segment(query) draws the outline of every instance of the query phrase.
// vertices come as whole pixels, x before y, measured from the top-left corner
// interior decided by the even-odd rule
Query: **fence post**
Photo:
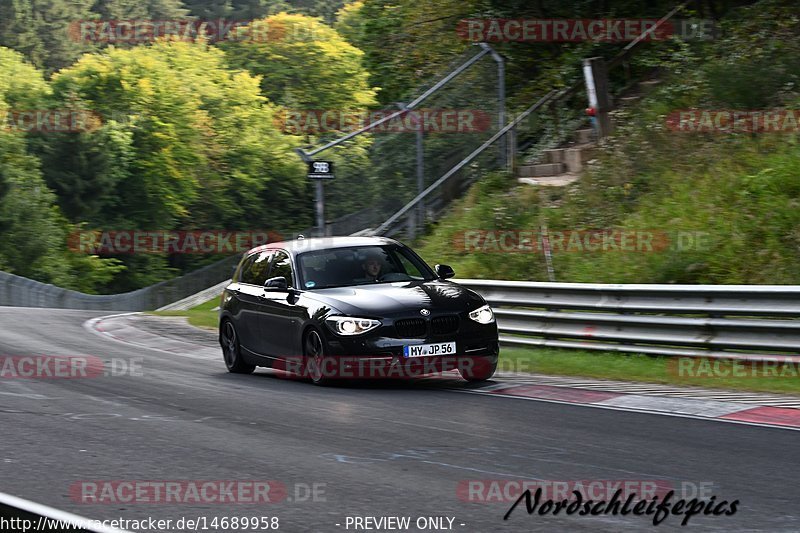
[[[583,60],[583,68],[589,102],[589,106],[595,110],[595,114],[598,139],[602,139],[608,136],[611,132],[611,125],[609,113],[611,109],[611,98],[609,92],[607,69],[604,59],[601,57],[594,57]]]
[[[507,135],[508,153],[508,171],[513,175],[515,175],[517,168],[516,162],[517,156],[517,136],[516,127],[514,127],[509,130]]]
[[[421,194],[425,190],[424,167],[424,137],[423,126],[421,122],[422,118],[418,114],[419,126],[420,126],[416,134],[416,156],[417,178],[417,195]],[[419,226],[424,226],[425,220],[425,202],[424,199],[419,202],[417,213],[418,221]]]
[[[416,143],[415,147],[416,153],[416,169],[417,195],[421,194],[425,188],[424,169],[424,127],[423,118],[420,114],[409,110],[405,103],[399,102],[396,105],[402,110],[416,115],[417,124],[418,128],[416,132]],[[425,203],[424,199],[418,203],[416,216],[417,218],[416,224],[423,228],[425,221]]]
[[[416,213],[411,212],[407,218],[407,236],[406,236],[408,240],[412,241],[416,238],[417,230],[416,217]]]
[[[480,45],[484,50],[488,50],[494,60],[497,64],[498,81],[497,85],[498,93],[498,131],[502,130],[506,125],[505,116],[505,62],[503,57],[487,44],[482,42]],[[498,140],[498,163],[500,168],[507,168],[507,149],[506,144],[507,140],[505,135]]]

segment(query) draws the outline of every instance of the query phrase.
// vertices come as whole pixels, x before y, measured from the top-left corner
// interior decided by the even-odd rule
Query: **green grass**
[[[619,353],[547,348],[506,348],[501,349],[499,370],[553,375],[572,376],[666,384],[680,386],[740,390],[800,395],[800,376],[794,375],[790,377],[766,377],[762,375],[754,377],[722,377],[710,372],[698,373],[698,377],[682,377],[678,375],[675,358],[637,354],[624,355]]]
[[[220,300],[219,295],[186,311],[155,311],[150,313],[159,316],[183,316],[187,317],[190,324],[197,327],[216,330],[218,327],[218,310],[215,310],[219,305]]]

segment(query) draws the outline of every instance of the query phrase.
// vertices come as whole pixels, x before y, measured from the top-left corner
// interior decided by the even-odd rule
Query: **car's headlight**
[[[326,322],[333,331],[341,335],[357,335],[365,333],[380,326],[381,322],[377,320],[353,317],[334,316],[326,319]]]
[[[481,324],[488,324],[494,322],[495,318],[492,310],[489,305],[485,305],[469,313],[469,318]]]

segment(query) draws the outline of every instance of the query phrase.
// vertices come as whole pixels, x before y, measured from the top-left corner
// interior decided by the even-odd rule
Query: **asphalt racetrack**
[[[210,527],[213,517],[278,517],[279,532],[398,531],[380,517],[409,517],[409,531],[641,531],[645,530],[760,531],[799,531],[800,434],[795,431],[461,393],[468,385],[457,379],[358,383],[320,388],[263,369],[247,376],[227,374],[213,334],[198,333],[191,339],[198,349],[162,351],[125,344],[88,332],[84,322],[109,313],[0,307],[0,354],[10,356],[92,355],[107,361],[130,361],[140,368],[125,375],[75,379],[0,379],[1,491],[94,519],[205,519],[206,531],[231,531],[235,528]],[[524,502],[504,521],[513,500],[486,501],[492,487],[514,488],[518,482],[654,481],[678,488],[700,488],[720,501],[740,500],[733,516],[696,515],[682,528],[680,516],[669,516],[655,529],[650,516],[526,514]],[[235,482],[268,481],[273,501],[253,503],[218,502],[211,496],[170,501],[162,494],[158,502],[128,501],[112,489],[103,503],[87,502],[87,487],[120,487],[120,483],[166,482],[201,483],[211,480]]]

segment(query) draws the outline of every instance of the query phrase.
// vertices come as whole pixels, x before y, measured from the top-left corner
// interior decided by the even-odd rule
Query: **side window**
[[[412,278],[420,280],[425,278],[419,270],[410,260],[401,253],[394,254],[401,264],[405,274]]]
[[[285,277],[287,281],[288,287],[294,287],[291,261],[287,253],[281,251],[277,251],[274,256],[271,271],[269,277],[271,278],[279,276]]]
[[[245,283],[244,279],[247,273],[255,258],[255,254],[242,259],[233,277],[232,281],[238,283]]]
[[[271,255],[270,250],[251,255],[243,266],[240,276],[240,282],[255,285],[263,285],[267,278],[269,263],[269,259]]]

